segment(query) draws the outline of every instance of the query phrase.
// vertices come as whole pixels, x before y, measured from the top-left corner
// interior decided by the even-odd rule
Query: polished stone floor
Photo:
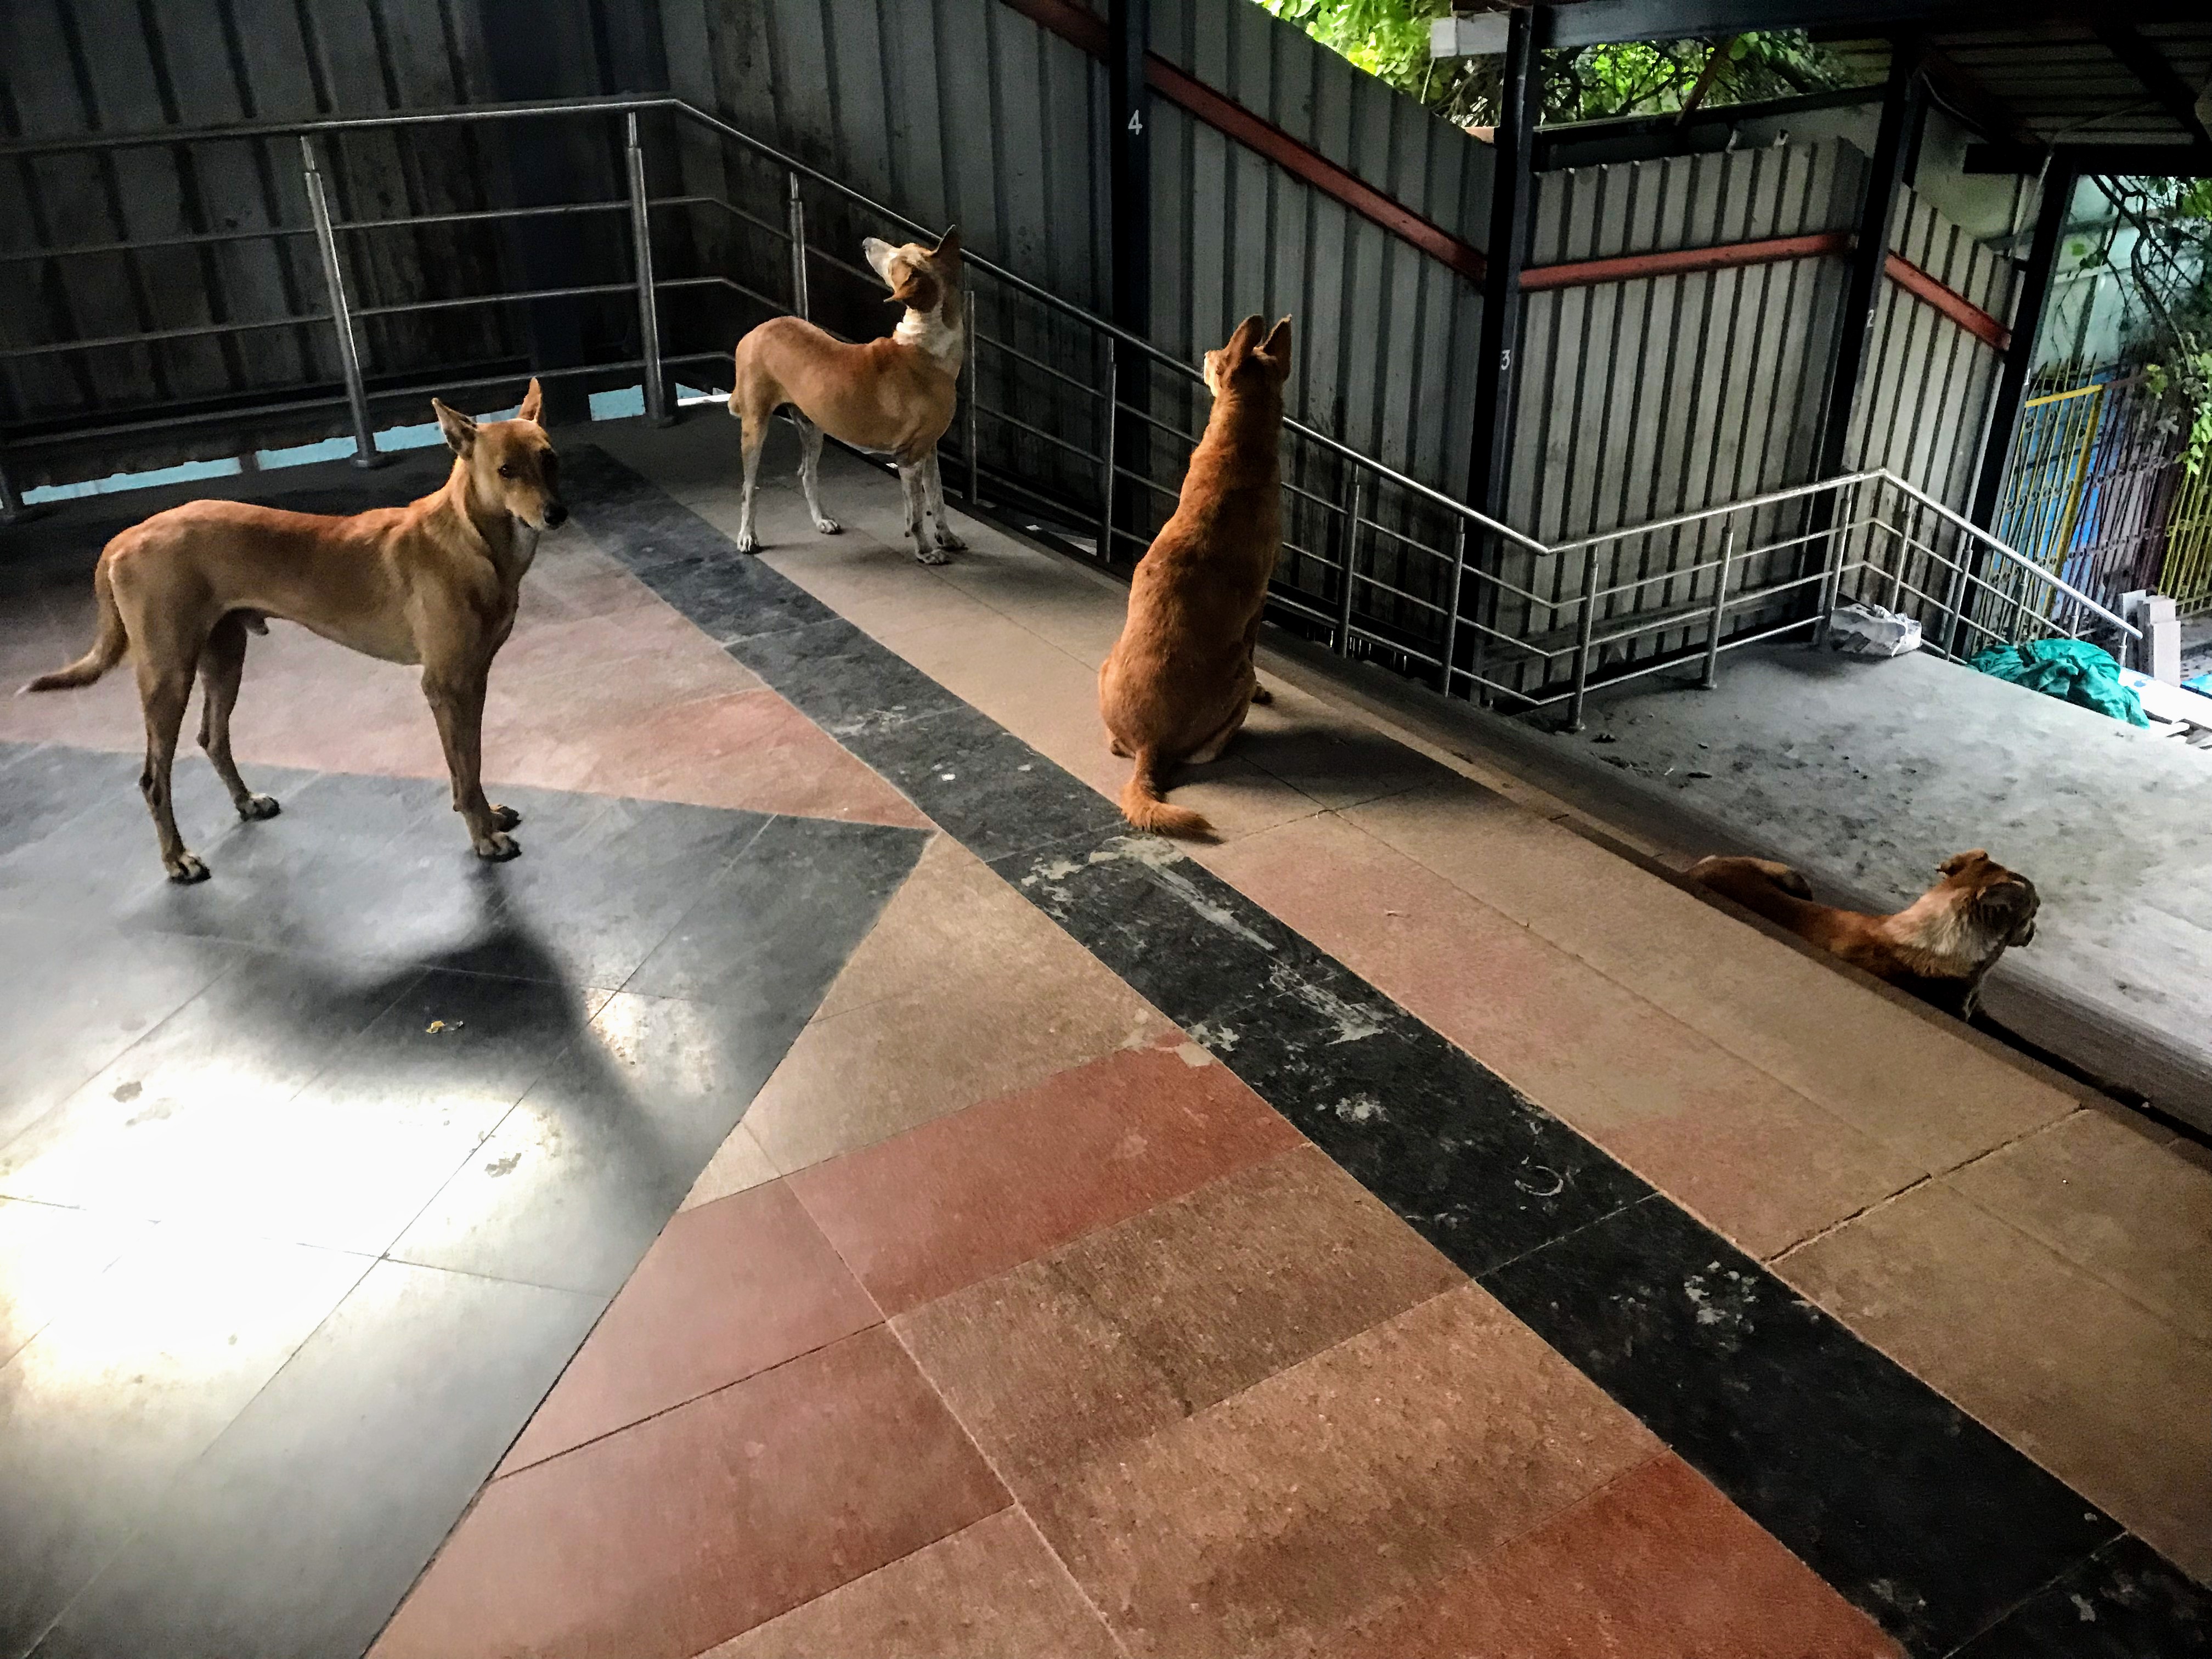
[[[1479,778],[1287,678],[1232,757],[1187,789],[1225,831],[1195,855],[1121,832],[1089,681],[1117,619],[1114,591],[985,526],[942,572],[898,553],[895,487],[847,459],[825,469],[844,538],[815,538],[786,483],[766,498],[767,556],[734,556],[726,422],[594,429],[568,446],[574,527],[543,550],[486,720],[493,793],[525,813],[516,863],[478,866],[444,801],[434,737],[408,678],[280,628],[254,644],[237,721],[241,763],[284,814],[240,826],[196,757],[179,763],[180,817],[214,878],[168,888],[136,793],[129,681],[1,706],[0,930],[15,989],[0,1019],[0,1655],[806,1656],[1162,1655],[2167,1656],[2212,1650],[2211,1175],[2173,1145],[1711,911],[1499,778]],[[91,517],[6,533],[0,672],[20,678],[81,649]],[[325,506],[422,488],[422,463],[366,480],[310,481]],[[1878,1089],[1847,1064],[1871,1042],[1902,1062]]]

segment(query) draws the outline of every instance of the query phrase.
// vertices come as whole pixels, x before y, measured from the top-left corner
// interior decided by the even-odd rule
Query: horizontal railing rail
[[[808,239],[808,190],[916,237],[937,231],[680,99],[659,95],[578,99],[0,143],[0,156],[295,139],[312,222],[0,252],[0,261],[58,260],[261,240],[315,239],[326,298],[322,310],[0,348],[0,364],[289,327],[331,329],[343,383],[340,393],[240,404],[198,414],[68,428],[33,440],[43,444],[131,435],[180,423],[295,417],[344,403],[361,465],[379,462],[370,404],[418,391],[413,385],[370,386],[358,325],[362,321],[565,300],[632,298],[637,310],[638,356],[536,371],[546,378],[636,372],[649,417],[670,418],[669,369],[727,361],[724,350],[665,352],[659,307],[664,294],[720,289],[772,311],[811,314],[813,271],[871,284],[876,277]],[[2137,631],[2097,601],[1886,469],[1849,474],[1547,544],[1297,418],[1285,419],[1285,503],[1309,520],[1303,532],[1285,522],[1285,553],[1327,578],[1319,587],[1279,580],[1270,596],[1279,616],[1324,635],[1340,654],[1370,653],[1431,675],[1437,690],[1531,709],[1560,706],[1574,726],[1595,687],[1688,665],[1711,684],[1723,652],[1824,625],[1844,599],[1878,600],[1917,615],[1930,648],[1961,658],[1973,643],[2101,631],[2118,640]],[[1095,489],[1095,557],[1110,563],[1176,499],[1192,433],[1154,409],[1155,372],[1186,388],[1204,380],[1195,366],[985,257],[969,253],[966,270],[1000,292],[988,311],[1015,325],[1015,297],[1081,331],[1089,362],[1056,364],[986,326],[981,292],[970,293],[960,446],[970,506],[982,501],[985,428],[1048,447]],[[618,121],[625,194],[604,199],[345,220],[331,212],[321,142],[354,132],[593,117]],[[619,213],[629,220],[629,278],[362,304],[349,285],[342,246],[376,233]],[[659,114],[735,146],[782,177],[778,212],[709,191],[650,191],[641,118]],[[787,293],[722,272],[667,276],[654,269],[654,216],[709,210],[785,245]],[[1043,376],[1089,416],[1058,431],[1018,398],[986,398],[983,358],[1003,385],[1020,372]],[[1690,562],[1642,571],[1629,554],[1659,539],[1696,541]],[[1059,506],[1066,496],[997,467],[993,485]],[[514,384],[511,372],[436,381],[437,391]],[[0,452],[0,517],[21,510]],[[1116,511],[1124,483],[1156,505]],[[1152,459],[1160,441],[1176,452],[1172,479]]]

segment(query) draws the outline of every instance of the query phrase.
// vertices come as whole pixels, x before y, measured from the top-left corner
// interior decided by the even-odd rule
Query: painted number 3
[[[1133,136],[1140,136],[1143,131],[1141,112],[1133,111],[1127,124],[1127,131]]]

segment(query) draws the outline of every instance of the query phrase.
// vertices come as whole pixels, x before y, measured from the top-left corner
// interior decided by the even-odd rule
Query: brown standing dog
[[[1134,757],[1133,771],[1119,802],[1128,821],[1141,830],[1185,836],[1209,834],[1212,827],[1200,813],[1166,804],[1160,797],[1161,770],[1174,761],[1203,763],[1216,758],[1243,724],[1250,704],[1268,700],[1254,672],[1253,657],[1267,589],[1279,550],[1281,394],[1290,366],[1291,319],[1285,316],[1262,340],[1262,319],[1245,319],[1224,346],[1206,355],[1204,379],[1215,400],[1205,433],[1192,456],[1176,508],[1135,569],[1124,629],[1100,672],[1100,708],[1114,754]]]
[[[1941,879],[1910,907],[1889,916],[1872,915],[1817,904],[1804,876],[1785,865],[1753,858],[1708,857],[1690,868],[1690,877],[1867,972],[1963,1019],[1972,1014],[1981,982],[2007,947],[2032,942],[2039,899],[2033,883],[1975,849],[1948,858],[1939,867]]]
[[[278,802],[247,789],[232,757],[228,726],[241,678],[249,629],[265,632],[264,617],[283,617],[370,657],[422,667],[422,684],[443,742],[454,799],[479,857],[504,860],[521,850],[507,834],[520,815],[487,802],[480,783],[481,720],[489,664],[514,624],[520,585],[542,532],[565,522],[554,453],[538,419],[543,398],[534,379],[514,420],[483,424],[432,400],[455,462],[444,487],[408,506],[333,518],[225,501],[198,501],[156,514],[109,542],[94,573],[100,634],[82,659],[21,688],[28,693],[90,684],[129,653],[135,658],[148,739],[141,788],[156,824],[163,866],[174,882],[204,880],[208,867],[185,847],[173,818],[170,783],[175,745],[197,670],[204,687],[200,741],[244,820],[275,817]]]
[[[890,337],[848,344],[799,317],[778,317],[750,331],[735,348],[733,387],[727,407],[743,422],[744,494],[737,544],[743,554],[758,551],[755,512],[757,468],[772,417],[778,407],[793,407],[802,441],[800,477],[814,527],[823,534],[836,534],[841,526],[823,512],[818,496],[818,465],[824,432],[856,448],[893,457],[904,492],[906,527],[919,562],[938,565],[964,545],[947,525],[936,447],[954,416],[964,343],[959,236],[954,228],[933,249],[916,243],[896,246],[866,238],[862,251],[905,312]]]

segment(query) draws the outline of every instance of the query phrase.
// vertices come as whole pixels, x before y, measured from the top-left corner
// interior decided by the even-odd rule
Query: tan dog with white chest
[[[565,522],[553,449],[538,420],[543,397],[533,379],[515,419],[482,424],[434,399],[433,406],[455,459],[445,486],[407,506],[332,518],[228,501],[198,501],[156,514],[109,542],[94,573],[100,634],[78,661],[21,687],[30,693],[90,684],[128,654],[134,656],[148,739],[141,787],[156,827],[163,866],[174,882],[204,880],[208,867],[183,845],[170,799],[173,757],[196,671],[204,687],[200,741],[243,820],[275,817],[279,804],[246,788],[232,757],[228,720],[240,688],[249,629],[265,633],[265,617],[288,619],[351,649],[389,662],[422,665],[422,686],[440,732],[459,811],[479,857],[504,860],[520,850],[507,834],[520,815],[487,801],[481,786],[481,726],[489,665],[510,631],[540,532]]]
[[[857,449],[892,457],[904,492],[906,527],[919,562],[936,565],[965,545],[947,526],[936,446],[953,419],[965,343],[958,231],[949,229],[934,248],[866,239],[863,252],[905,312],[890,337],[848,344],[799,317],[779,317],[754,328],[737,344],[729,410],[743,424],[744,492],[737,545],[742,553],[757,552],[755,516],[757,467],[772,417],[779,407],[793,408],[802,441],[801,483],[816,529],[823,534],[836,534],[841,526],[823,512],[818,496],[818,465],[824,433]]]
[[[1284,386],[1290,367],[1291,319],[1285,316],[1262,340],[1262,319],[1245,319],[1224,346],[1206,355],[1204,378],[1215,399],[1205,432],[1191,458],[1176,508],[1135,569],[1124,629],[1100,672],[1100,709],[1115,754],[1133,757],[1135,767],[1119,802],[1129,823],[1145,831],[1188,836],[1212,832],[1203,815],[1160,799],[1160,774],[1171,763],[1204,763],[1216,758],[1243,724],[1251,703],[1269,700],[1254,672],[1253,658],[1269,583],[1279,557],[1281,528],[1279,450]]]
[[[1888,916],[1872,915],[1819,904],[1802,872],[1778,862],[1746,857],[1709,857],[1691,866],[1688,876],[1841,959],[1961,1019],[1972,1015],[1982,981],[2008,947],[2027,945],[2034,937],[2039,896],[2029,879],[1996,863],[1979,848],[1951,856],[1939,866],[1939,881],[1907,908]]]

